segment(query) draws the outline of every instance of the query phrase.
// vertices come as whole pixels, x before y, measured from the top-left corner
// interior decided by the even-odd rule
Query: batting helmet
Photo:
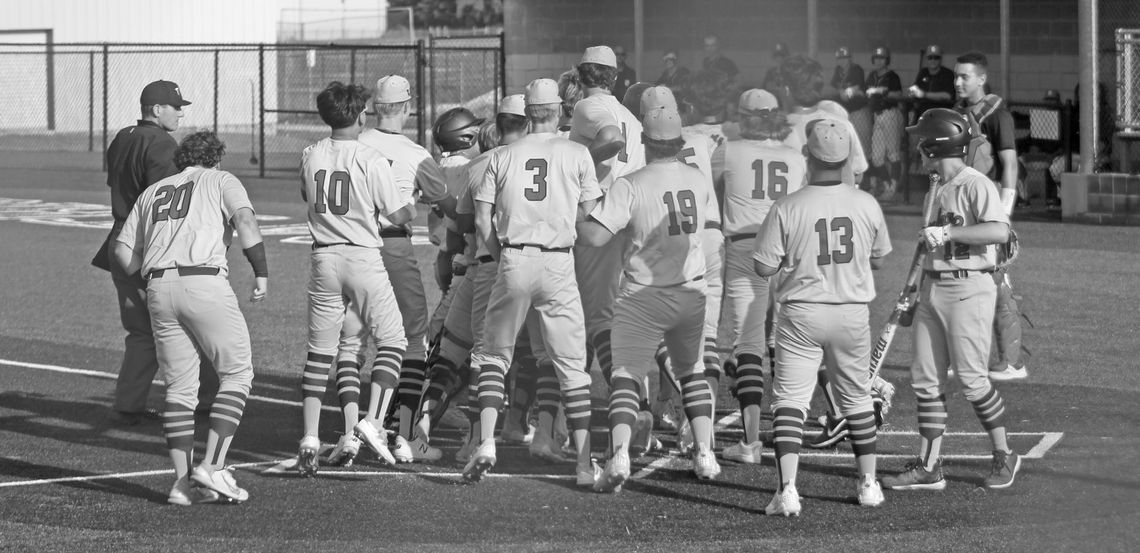
[[[941,158],[962,157],[966,156],[972,138],[970,125],[967,117],[951,109],[941,108],[933,108],[925,112],[914,126],[907,127],[907,131],[913,135],[919,137],[919,147],[924,156],[934,159]]]
[[[839,47],[834,54],[837,59],[843,59],[851,57],[849,49],[846,47]]]
[[[475,117],[467,108],[457,107],[447,111],[438,117],[432,129],[434,143],[444,152],[451,152],[465,150],[475,144],[479,131],[479,127],[485,119]]]
[[[652,83],[642,82],[637,82],[630,86],[627,90],[622,100],[622,104],[634,115],[640,119],[641,117],[641,97],[645,90],[654,86]]]
[[[872,55],[872,61],[876,58],[884,58],[887,62],[889,64],[891,60],[891,53],[889,48],[882,46],[874,48]]]

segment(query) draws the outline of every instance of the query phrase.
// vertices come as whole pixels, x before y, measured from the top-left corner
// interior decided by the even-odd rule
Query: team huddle
[[[819,448],[849,439],[858,468],[857,502],[870,508],[884,503],[883,489],[943,489],[939,453],[947,415],[942,387],[953,370],[993,442],[994,462],[986,487],[1011,486],[1021,461],[1006,443],[1003,400],[987,376],[998,247],[1009,239],[1009,218],[993,182],[964,162],[973,131],[967,117],[948,109],[930,109],[910,128],[933,180],[915,262],[921,271],[912,372],[921,441],[920,455],[898,474],[878,478],[875,440],[893,389],[872,373],[869,304],[876,295],[873,274],[893,248],[878,201],[857,187],[868,160],[843,107],[820,98],[819,64],[789,64],[786,98],[760,89],[745,90],[737,103],[738,124],[681,108],[671,89],[637,83],[620,99],[611,94],[619,66],[610,47],[594,45],[560,80],[538,79],[501,101],[491,122],[458,107],[440,116],[432,129],[440,160],[400,133],[411,112],[411,85],[398,74],[380,78],[371,94],[359,85],[333,82],[316,96],[317,109],[331,135],[301,153],[301,187],[311,238],[307,349],[301,379],[303,427],[294,465],[302,476],[316,476],[322,465],[349,466],[365,447],[387,463],[440,462],[444,452],[432,445],[432,434],[452,406],[466,414],[469,433],[457,456],[464,482],[477,483],[497,464],[496,440],[525,444],[536,461],[575,461],[575,483],[598,492],[616,493],[631,476],[631,459],[661,446],[651,431],[664,425],[674,431],[697,479],[715,479],[722,469],[713,445],[717,403],[740,407],[743,439],[719,452],[720,459],[742,464],[761,463],[761,402],[770,394],[777,489],[765,513],[795,517],[802,510],[796,483],[805,422],[815,389],[821,390],[828,410]],[[253,379],[248,331],[229,285],[224,253],[234,229],[256,274],[254,301],[266,297],[268,269],[252,207],[238,179],[216,167],[225,148],[207,131],[185,138],[175,158],[182,172],[153,184],[140,196],[118,237],[113,253],[128,273],[144,274],[162,378],[168,383],[164,429],[177,477],[169,502],[179,504],[247,500],[224,463]],[[430,312],[410,237],[418,202],[430,206],[429,232],[439,251],[435,273],[444,299]],[[219,376],[205,460],[192,464],[198,356],[209,357]],[[591,368],[596,364],[608,390],[608,444],[591,444]],[[319,438],[322,399],[335,380],[344,432],[330,449]],[[227,314],[225,326],[209,326],[195,317],[207,295]],[[366,388],[361,365],[372,356]],[[732,397],[718,397],[724,379]],[[604,449],[604,467],[593,460]]]

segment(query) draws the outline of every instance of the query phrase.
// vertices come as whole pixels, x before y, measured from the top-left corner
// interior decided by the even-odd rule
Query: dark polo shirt
[[[171,135],[157,124],[151,121],[139,120],[136,125],[122,129],[113,140],[106,153],[108,173],[107,183],[111,190],[112,214],[117,226],[125,220],[140,194],[148,186],[164,178],[178,173],[174,163],[174,154],[178,144]]]

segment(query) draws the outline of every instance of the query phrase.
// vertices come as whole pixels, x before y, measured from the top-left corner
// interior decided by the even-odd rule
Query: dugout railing
[[[0,151],[102,152],[118,130],[134,123],[139,116],[139,94],[146,83],[163,78],[178,83],[185,98],[194,103],[187,107],[176,138],[195,130],[212,129],[228,143],[227,169],[264,176],[269,172],[297,170],[300,150],[328,134],[314,107],[315,94],[331,80],[355,82],[371,88],[379,77],[397,72],[413,83],[414,111],[404,132],[426,146],[430,124],[437,112],[462,104],[484,117],[491,116],[499,98],[505,93],[502,34],[485,37],[425,39],[409,44],[222,44],[0,43],[0,89],[6,90],[6,102],[0,105]]]

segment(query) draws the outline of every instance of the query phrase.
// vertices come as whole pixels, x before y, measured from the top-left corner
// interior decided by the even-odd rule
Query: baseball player
[[[558,131],[560,136],[569,137],[570,127],[575,106],[584,96],[584,92],[582,88],[577,69],[572,69],[564,72],[559,76],[558,83],[560,97],[563,98],[563,110],[560,118]]]
[[[914,360],[911,366],[912,386],[916,397],[920,439],[920,455],[908,464],[902,473],[882,478],[883,487],[890,489],[942,489],[946,486],[939,457],[947,415],[943,385],[949,369],[955,372],[965,395],[992,441],[993,457],[990,475],[983,480],[986,488],[1005,488],[1012,485],[1022,459],[1007,446],[1004,400],[989,380],[987,366],[997,290],[992,275],[996,260],[995,245],[1007,242],[1010,224],[993,183],[964,162],[972,135],[967,117],[947,108],[935,108],[928,110],[908,132],[920,137],[919,144],[926,170],[937,171],[944,183],[934,192],[935,221],[925,221],[920,236],[930,250],[924,261],[924,278],[915,319]]]
[[[885,220],[875,198],[843,181],[843,165],[847,164],[854,135],[842,121],[821,120],[808,124],[807,162],[810,186],[776,201],[757,234],[753,256],[755,272],[766,278],[781,273],[774,296],[779,306],[775,371],[772,384],[774,441],[779,488],[764,512],[769,515],[797,516],[801,509],[796,480],[803,427],[821,363],[829,374],[842,412],[848,420],[859,475],[858,500],[861,505],[876,507],[885,500],[876,477],[876,429],[868,367],[871,347],[868,304],[876,296],[872,272],[892,249]]]
[[[464,166],[479,153],[476,144],[478,132],[485,119],[475,117],[467,108],[457,107],[446,111],[438,117],[432,128],[433,141],[442,153],[438,162],[448,188],[448,195],[457,199],[460,191],[466,183],[462,177]],[[453,256],[462,255],[462,236],[458,233],[454,218],[443,218],[433,210],[429,215],[429,231],[433,242],[438,241],[439,250],[436,262],[436,279],[442,293],[446,296],[453,274]],[[461,258],[455,261],[456,266],[465,267],[467,262]],[[437,331],[441,320],[436,323],[433,329]]]
[[[492,151],[482,183],[471,195],[475,202],[477,234],[493,259],[499,258],[499,269],[487,305],[483,343],[476,346],[471,362],[479,370],[480,434],[482,441],[463,471],[464,481],[478,481],[496,462],[494,430],[499,408],[504,402],[505,373],[511,362],[515,340],[531,306],[539,312],[541,333],[531,332],[532,339],[540,335],[557,371],[568,425],[578,449],[577,484],[592,487],[596,475],[590,455],[590,378],[585,365],[585,332],[577,282],[574,278],[574,258],[568,252],[575,239],[575,222],[584,218],[601,194],[588,148],[555,135],[562,102],[553,79],[537,79],[527,86],[525,95],[526,111],[531,133],[510,145]]]
[[[237,502],[248,500],[249,493],[237,485],[230,471],[224,469],[226,455],[242,417],[253,376],[249,331],[227,278],[226,252],[234,229],[255,276],[251,302],[263,301],[268,291],[268,273],[264,245],[251,203],[241,183],[232,174],[215,169],[226,151],[223,143],[210,131],[188,135],[175,154],[175,163],[181,172],[159,181],[143,191],[124,222],[114,247],[115,258],[129,276],[140,271],[147,281],[147,300],[161,377],[166,384],[164,432],[176,477],[167,502],[179,505],[216,501],[220,495]],[[210,357],[221,382],[211,409],[205,459],[193,467],[193,457],[199,369],[199,350]]]
[[[317,96],[317,107],[323,121],[331,127],[331,136],[305,149],[302,155],[302,198],[306,201],[309,231],[313,241],[310,281],[308,287],[308,350],[302,386],[304,425],[304,436],[300,443],[298,468],[305,477],[317,474],[318,431],[321,402],[331,365],[344,337],[341,327],[346,318],[346,304],[351,305],[376,344],[377,350],[372,370],[373,396],[366,417],[355,425],[356,434],[385,461],[395,464],[382,429],[388,405],[400,375],[400,364],[408,343],[380,249],[383,243],[378,226],[378,213],[393,225],[402,225],[416,216],[410,189],[399,185],[388,158],[357,140],[364,127],[368,95],[361,86],[333,82]]]
[[[850,142],[849,162],[843,170],[851,172],[844,177],[845,181],[858,183],[868,168],[868,164],[863,144],[858,140],[854,125],[848,121],[848,114],[840,104],[824,99],[822,92],[822,70],[817,61],[801,56],[792,56],[781,67],[781,79],[785,88],[787,118],[792,127],[793,132],[787,141],[790,146],[799,150],[806,142],[806,127],[809,122],[819,119],[832,119],[846,122],[853,138]]]
[[[872,62],[874,69],[867,74],[866,89],[870,107],[874,115],[871,150],[871,163],[882,184],[880,200],[889,200],[893,198],[898,179],[902,178],[901,169],[901,141],[905,120],[898,103],[903,97],[901,82],[897,73],[890,69],[891,53],[887,47],[876,47],[872,54]]]
[[[603,194],[616,179],[644,166],[644,151],[640,144],[641,122],[610,93],[616,77],[616,57],[608,46],[594,46],[586,49],[577,68],[585,97],[574,105],[569,139],[587,146],[594,161],[600,188]],[[628,241],[621,236],[601,248],[582,246],[574,248],[576,275],[581,291],[587,334],[600,367],[607,379],[611,369],[610,356],[610,324],[613,314],[613,302],[617,294],[624,250]]]
[[[683,402],[697,442],[692,468],[700,479],[712,479],[721,471],[711,450],[712,416],[712,393],[703,373],[702,353],[705,313],[704,260],[699,233],[703,229],[712,194],[703,172],[677,159],[684,145],[681,118],[675,109],[660,107],[646,111],[643,121],[647,166],[616,181],[606,196],[591,213],[591,220],[579,224],[579,241],[599,247],[613,238],[618,231],[629,228],[632,249],[623,266],[623,286],[614,306],[613,339],[613,368],[609,412],[613,455],[593,488],[601,492],[617,492],[630,475],[630,442],[641,399],[648,392],[641,389],[653,364],[656,347],[663,337],[681,382]]]
[[[427,438],[413,434],[413,422],[423,392],[426,375],[426,335],[428,320],[428,309],[420,273],[412,246],[410,227],[403,222],[397,223],[386,218],[384,213],[378,213],[378,221],[382,242],[381,255],[399,306],[408,345],[399,373],[397,394],[399,425],[393,456],[400,462],[438,459],[439,449],[428,447]],[[447,217],[454,217],[455,198],[449,195],[445,177],[428,151],[401,134],[411,110],[410,83],[401,75],[389,75],[377,80],[373,105],[378,118],[377,126],[360,132],[359,141],[378,152],[389,161],[394,179],[405,194],[418,194],[420,200],[443,212]],[[354,318],[348,316],[337,360],[338,368],[348,364],[347,372],[351,375],[353,362],[359,367],[360,349],[369,332],[366,326],[353,328]],[[384,392],[386,374],[373,372],[366,420],[381,422],[391,400]],[[355,433],[382,457],[387,458],[380,436],[382,428],[364,421],[355,426]]]
[[[751,89],[740,95],[741,140],[725,143],[724,162],[723,230],[726,240],[724,288],[725,292],[725,324],[729,326],[732,353],[730,361],[735,367],[735,394],[741,407],[744,436],[742,441],[724,450],[723,458],[746,463],[759,463],[762,443],[759,438],[760,407],[764,389],[763,360],[767,347],[764,322],[767,315],[770,291],[768,279],[756,274],[751,264],[752,246],[757,232],[775,201],[803,187],[806,171],[804,154],[784,142],[792,132],[775,96],[765,90]],[[726,342],[722,349],[729,349]]]

